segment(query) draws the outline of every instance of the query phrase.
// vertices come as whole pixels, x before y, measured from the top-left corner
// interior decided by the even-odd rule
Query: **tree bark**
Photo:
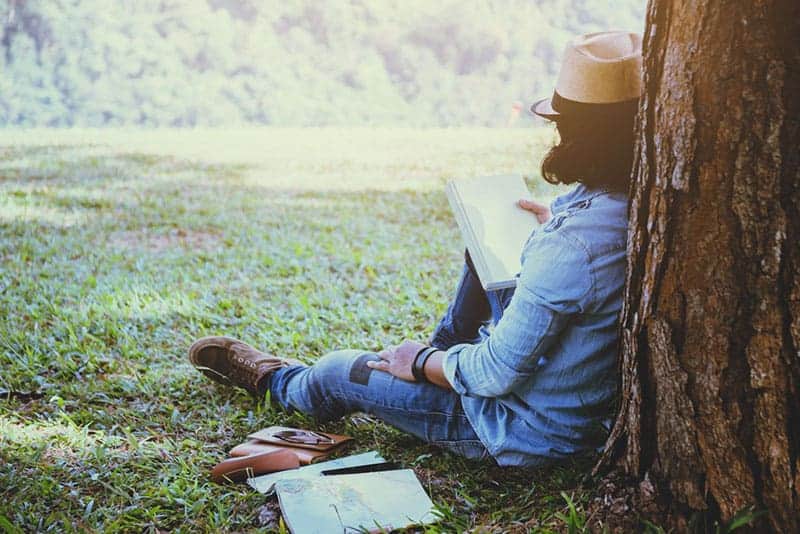
[[[800,189],[800,3],[795,0],[701,1],[651,0],[648,7],[644,47],[644,93],[640,106],[630,210],[627,279],[621,321],[621,383],[620,412],[599,467],[615,462],[630,476],[650,479],[678,516],[686,519],[698,510],[725,523],[746,507],[767,511],[755,527],[783,532],[800,531]]]

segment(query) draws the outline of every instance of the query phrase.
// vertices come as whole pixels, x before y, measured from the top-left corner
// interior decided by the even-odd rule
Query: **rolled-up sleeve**
[[[514,296],[491,335],[480,344],[463,344],[450,347],[443,360],[443,372],[455,391],[463,395],[479,397],[499,397],[507,394],[536,371],[540,358],[546,356],[574,315],[581,312],[593,286],[588,255],[583,248],[555,232],[543,236],[528,249]]]

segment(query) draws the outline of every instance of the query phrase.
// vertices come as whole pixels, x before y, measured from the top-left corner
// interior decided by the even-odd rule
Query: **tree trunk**
[[[616,461],[626,474],[652,481],[680,520],[699,510],[724,522],[749,506],[768,512],[755,525],[785,532],[800,532],[800,183],[800,4],[797,0],[699,1],[649,1],[644,44],[645,94],[640,105],[628,245],[628,270],[621,322],[621,361],[622,383],[620,412],[600,466]]]

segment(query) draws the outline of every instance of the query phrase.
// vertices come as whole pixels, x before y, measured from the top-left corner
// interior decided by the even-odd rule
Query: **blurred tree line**
[[[573,34],[612,28],[642,30],[645,0],[499,0],[434,2],[419,0],[369,2],[365,0],[326,1],[190,0],[0,0],[0,72],[0,126],[207,126],[253,124],[292,126],[321,125],[502,125],[508,122],[514,102],[527,102],[551,92],[564,46]]]

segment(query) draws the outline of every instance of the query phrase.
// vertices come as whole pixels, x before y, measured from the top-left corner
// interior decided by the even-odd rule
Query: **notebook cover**
[[[491,290],[516,286],[516,276],[521,269],[520,258],[525,243],[532,232],[538,225],[537,217],[517,206],[518,199],[530,197],[523,178],[518,175],[504,175],[452,180],[447,184],[446,191],[451,207],[484,289]]]

